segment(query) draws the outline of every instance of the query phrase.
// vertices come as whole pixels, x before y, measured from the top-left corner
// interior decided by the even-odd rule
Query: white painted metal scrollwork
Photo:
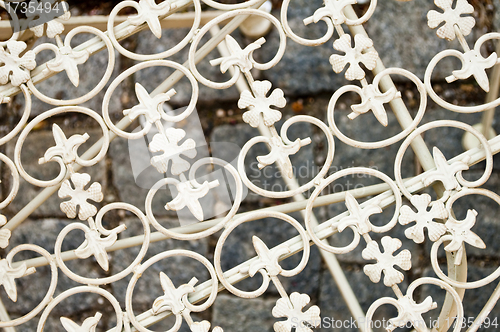
[[[0,204],[3,211],[18,195],[21,177],[34,187],[44,188],[35,203],[29,204],[10,219],[0,213],[0,247],[7,253],[0,260],[0,282],[12,303],[21,298],[16,281],[38,272],[37,267],[50,266],[50,282],[42,301],[23,316],[12,320],[1,317],[0,328],[12,328],[40,316],[36,331],[43,331],[49,316],[57,316],[55,308],[65,299],[82,293],[100,295],[115,313],[116,326],[109,331],[150,331],[148,327],[172,314],[176,320],[168,331],[177,332],[184,320],[192,332],[222,332],[224,327],[214,326],[208,320],[196,321],[190,314],[206,311],[215,303],[218,291],[224,288],[237,297],[247,299],[261,297],[273,282],[280,295],[270,314],[279,319],[272,325],[276,332],[309,331],[321,325],[321,310],[301,289],[286,289],[280,278],[291,278],[305,269],[311,255],[310,244],[317,246],[338,283],[345,277],[333,254],[346,254],[360,246],[366,282],[381,283],[394,291],[395,297],[378,298],[368,310],[359,329],[368,332],[379,307],[388,303],[397,309],[397,316],[389,319],[388,331],[411,324],[416,331],[445,330],[464,318],[463,293],[465,289],[477,290],[500,277],[500,267],[479,280],[467,280],[467,246],[484,249],[491,244],[477,234],[484,211],[469,208],[463,220],[456,219],[452,205],[473,195],[485,196],[500,205],[500,195],[482,187],[493,173],[493,155],[500,151],[500,138],[487,139],[484,133],[465,123],[446,119],[420,124],[428,108],[427,97],[445,109],[461,113],[483,112],[500,105],[500,97],[480,105],[459,106],[440,97],[433,85],[436,65],[449,56],[460,60],[461,66],[440,78],[449,83],[473,78],[485,93],[497,89],[489,71],[500,62],[497,53],[480,53],[484,44],[500,39],[500,33],[487,33],[477,39],[472,50],[465,39],[475,26],[474,7],[466,0],[434,0],[437,9],[427,12],[427,23],[441,39],[458,40],[463,50],[438,50],[428,65],[423,80],[404,68],[385,68],[377,51],[376,36],[368,36],[363,26],[375,13],[378,1],[370,0],[360,18],[354,10],[357,0],[325,0],[323,5],[303,17],[303,25],[326,24],[323,35],[313,40],[294,33],[287,16],[293,0],[283,0],[280,13],[269,13],[258,9],[265,0],[252,0],[231,4],[208,0],[119,1],[105,22],[107,32],[86,24],[69,29],[70,10],[66,2],[24,0],[37,6],[46,2],[50,10],[61,4],[62,14],[28,15],[30,33],[50,40],[31,48],[22,35],[20,21],[8,2],[0,1],[0,6],[8,12],[14,32],[9,39],[0,42],[0,104],[10,103],[14,95],[22,93],[25,103],[18,122],[0,140],[0,147],[12,141],[13,155],[0,153],[0,160],[11,185]],[[325,59],[335,74],[343,73],[349,83],[334,91],[322,119],[307,115],[282,116],[288,101],[283,90],[258,74],[283,61],[289,39],[310,48],[331,42],[331,54]],[[244,143],[235,164],[218,158],[199,156],[191,131],[180,126],[196,110],[200,83],[212,89],[227,89],[236,85],[240,93],[235,106],[243,110],[241,121],[261,132]],[[105,161],[111,141],[117,136],[137,141],[149,137],[147,148],[151,155],[146,161],[157,177],[149,189],[143,206],[105,199],[101,183],[91,177],[88,168]],[[223,246],[236,228],[246,223],[267,218],[273,223],[287,222],[299,234],[274,247],[252,234],[254,257],[224,272]],[[31,243],[10,247],[10,237],[35,208],[57,191],[60,210],[70,222],[57,235],[52,252]],[[200,283],[195,275],[185,284],[176,285],[168,268],[157,274],[162,294],[149,304],[151,309],[138,315],[133,308],[137,283],[154,264],[174,257],[195,260],[207,268],[209,279]],[[394,179],[380,171],[367,167],[353,167],[330,173],[335,161],[335,138],[357,149],[381,149],[402,141],[394,161]],[[161,44],[164,24],[175,14],[187,8],[192,21],[187,33],[174,47],[152,54],[136,54],[119,41],[147,28]],[[75,88],[81,85],[80,67],[101,49],[108,51],[107,65],[91,70],[102,74],[94,87],[72,99],[51,98],[36,85],[54,75],[65,75]],[[387,127],[390,123],[389,106],[401,125],[401,131],[388,138],[378,136],[367,142],[348,137],[336,117],[341,98],[351,91],[362,100],[349,106],[347,117],[354,124],[371,111],[375,117],[373,125]],[[428,150],[423,133],[445,127],[458,128],[477,138],[479,146],[457,156],[448,156],[436,146]],[[39,163],[57,170],[55,178],[46,181],[32,176],[24,163],[28,139],[42,123],[51,123],[54,144],[36,156]],[[309,125],[326,144],[322,164],[307,182],[299,185],[294,172],[299,153],[313,148],[314,137],[291,135],[298,123]],[[438,278],[423,277],[403,283],[412,267],[412,252],[390,231],[398,227],[404,230],[404,236],[418,245],[431,240],[430,265]],[[213,261],[191,250],[173,248],[144,260],[152,243],[170,238],[185,241],[199,240],[215,235]],[[228,184],[203,176],[218,167],[234,184],[230,205],[214,219],[201,200]],[[278,39],[261,36],[243,46],[232,33],[249,15],[268,22]],[[288,189],[277,191],[259,187],[247,173],[248,162],[256,162],[258,169],[278,168]],[[266,198],[295,200],[258,211],[238,214],[246,189]],[[364,175],[379,179],[382,184],[325,195],[325,191],[345,176]],[[95,331],[104,314],[94,309],[81,322],[62,316],[56,319],[66,331]],[[180,227],[164,226],[152,200],[161,200],[164,211],[188,212],[196,223]],[[94,132],[79,129],[71,134],[57,119],[75,114],[90,118],[103,133],[93,138]],[[114,114],[112,102],[121,84],[132,81],[137,103]],[[127,235],[127,222],[106,226],[107,212],[123,210],[141,222],[140,234]],[[176,115],[165,107],[183,87],[175,84],[184,76],[192,87],[185,110]],[[166,68],[175,72],[156,88],[137,80],[138,73],[153,68]],[[405,90],[391,81],[396,75],[410,81],[418,95],[418,110],[411,115],[404,102]],[[138,252],[120,272],[113,268],[108,252],[139,246]],[[108,274],[100,279],[71,270],[68,260],[89,260]],[[411,146],[424,172],[403,180],[403,157]],[[345,211],[319,224],[314,207],[343,202]],[[438,305],[433,292],[418,303],[415,290],[423,285],[438,287],[446,293],[445,303]],[[196,65],[203,60],[227,76],[225,82],[215,82],[201,73]],[[125,296],[125,308],[105,286],[130,277]],[[340,290],[358,321],[360,308],[348,283]],[[254,291],[243,291],[235,284],[260,273],[263,283]],[[111,80],[115,65],[115,51],[135,63]],[[481,160],[486,160],[481,177],[467,181],[462,173]],[[79,284],[55,296],[59,272]],[[266,54],[267,63],[259,63],[253,53],[264,52],[270,40],[277,40],[274,54]],[[51,106],[31,120],[33,96]],[[435,310],[440,312],[439,326],[427,326],[422,315]],[[297,253],[302,256],[297,266],[289,270],[283,268],[280,261]],[[94,110],[81,105],[102,93],[102,109]],[[70,233],[79,233],[85,239],[64,252]],[[391,205],[395,210],[381,225],[372,220]],[[482,323],[499,296],[493,295],[476,323]],[[332,242],[332,235],[352,237],[352,242],[341,247]],[[268,152],[249,160],[259,142],[267,146]],[[187,60],[183,65],[168,58],[187,50]],[[16,262],[16,255],[27,250],[39,256]],[[94,35],[88,42],[73,46],[78,34]],[[442,270],[439,250],[447,252],[448,272]],[[45,64],[36,61],[42,50],[53,55]],[[305,227],[288,213],[302,211]],[[204,58],[215,48],[221,54],[210,61]],[[167,199],[161,193],[166,186],[176,194]],[[420,191],[429,187],[436,189],[436,198]],[[119,16],[123,9],[134,11],[129,17]],[[81,150],[91,141],[98,141],[86,152]],[[203,23],[207,11],[216,16]],[[132,123],[141,124],[138,130],[127,129]],[[9,311],[0,301],[0,315]]]

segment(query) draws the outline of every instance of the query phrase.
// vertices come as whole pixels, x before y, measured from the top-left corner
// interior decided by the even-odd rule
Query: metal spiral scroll
[[[108,18],[106,32],[84,25],[72,29],[62,38],[69,12],[30,28],[37,37],[45,35],[51,40],[30,50],[20,38],[20,21],[4,0],[0,4],[9,13],[15,31],[9,40],[0,42],[0,103],[8,103],[15,94],[23,93],[25,105],[21,118],[11,131],[0,139],[0,145],[15,141],[14,157],[0,154],[0,160],[8,169],[12,185],[0,208],[4,210],[17,196],[21,177],[34,186],[58,192],[61,209],[72,222],[61,230],[56,239],[53,253],[33,244],[23,244],[13,248],[9,244],[11,233],[29,214],[17,215],[11,220],[0,214],[0,246],[8,253],[0,261],[0,282],[12,302],[18,299],[16,280],[37,272],[32,260],[16,261],[16,254],[25,251],[38,253],[37,266],[50,265],[50,284],[41,302],[27,314],[16,319],[0,321],[0,327],[16,327],[40,315],[37,330],[42,332],[48,317],[56,315],[54,308],[67,298],[81,293],[100,295],[116,313],[116,325],[111,331],[150,331],[147,327],[170,315],[175,315],[175,324],[167,331],[176,332],[184,319],[192,332],[208,332],[212,324],[207,321],[195,322],[190,314],[207,310],[216,300],[218,292],[224,288],[236,296],[249,299],[263,295],[272,281],[281,295],[271,313],[276,318],[275,331],[308,331],[320,325],[320,308],[314,305],[307,308],[311,298],[297,289],[287,290],[278,277],[292,277],[305,269],[310,257],[310,244],[319,246],[327,262],[335,254],[346,254],[361,245],[366,282],[382,283],[394,291],[395,297],[379,298],[370,307],[360,328],[368,332],[375,313],[381,305],[390,304],[398,310],[398,316],[389,320],[389,331],[410,323],[419,331],[428,331],[421,314],[436,309],[441,311],[439,331],[444,330],[463,318],[463,290],[478,289],[500,277],[500,268],[478,281],[456,280],[440,268],[438,257],[439,249],[450,252],[448,266],[466,276],[466,244],[482,249],[488,245],[471,228],[481,226],[481,211],[469,210],[464,220],[457,220],[453,213],[453,204],[472,195],[482,195],[500,204],[500,195],[480,187],[491,177],[494,154],[500,150],[498,138],[488,141],[482,133],[471,126],[457,121],[443,120],[420,124],[426,111],[428,96],[440,106],[454,112],[469,113],[486,111],[500,104],[499,98],[481,105],[457,106],[439,97],[431,83],[435,67],[446,57],[457,57],[463,65],[445,77],[449,83],[474,77],[483,90],[490,91],[488,70],[500,62],[496,52],[484,58],[480,49],[487,41],[500,39],[500,33],[488,33],[479,38],[471,50],[465,39],[474,26],[473,7],[465,0],[461,0],[452,8],[452,1],[434,0],[438,10],[431,10],[427,16],[429,28],[438,28],[436,36],[449,40],[458,39],[463,50],[438,50],[427,68],[423,82],[414,74],[403,68],[385,68],[363,26],[377,9],[377,0],[371,0],[360,18],[355,13],[356,0],[325,0],[323,5],[303,20],[304,25],[326,24],[326,33],[315,39],[308,39],[293,32],[288,22],[288,11],[295,1],[283,0],[279,18],[258,9],[265,0],[250,0],[236,4],[225,4],[212,0],[125,0],[116,5]],[[282,90],[266,80],[256,80],[255,71],[266,71],[281,62],[286,51],[287,39],[311,47],[333,42],[330,63],[334,72],[342,73],[351,83],[336,90],[324,112],[327,123],[311,116],[299,115],[286,119],[278,132],[277,126],[287,101]],[[194,160],[196,145],[187,132],[169,125],[181,122],[194,112],[199,97],[199,83],[214,89],[227,89],[236,84],[240,90],[239,108],[244,109],[243,121],[262,132],[244,144],[235,167],[225,161],[211,157]],[[151,164],[164,177],[151,187],[143,206],[134,206],[124,202],[112,202],[98,209],[94,204],[104,200],[101,185],[80,169],[102,162],[115,135],[132,140],[143,138],[157,128],[148,149],[165,154],[151,158]],[[55,145],[38,155],[39,163],[59,168],[59,174],[52,180],[36,179],[24,169],[22,158],[26,138],[44,121],[69,113],[88,116],[100,126],[102,133],[97,143],[86,153],[80,147],[91,138],[86,132],[69,136],[56,124],[52,127]],[[227,271],[222,270],[222,248],[233,230],[242,224],[270,217],[273,223],[286,222],[298,231],[298,235],[273,248],[256,236],[251,239],[257,256]],[[156,299],[147,312],[136,314],[133,309],[134,288],[144,272],[154,264],[178,255],[201,262],[211,277],[200,284],[195,275],[187,284],[174,285],[167,270],[159,273],[164,294]],[[338,99],[352,91],[361,98],[361,103],[351,105],[350,121],[372,111],[381,126],[388,126],[387,106],[391,106],[402,126],[400,133],[388,138],[374,137],[374,141],[362,142],[346,136],[334,118]],[[159,39],[162,35],[162,20],[185,8],[192,8],[193,22],[188,33],[174,47],[155,54],[138,54],[123,47],[120,40],[147,28]],[[36,84],[54,75],[66,75],[76,88],[81,82],[78,67],[103,48],[108,51],[108,62],[98,83],[89,93],[70,100],[52,98],[39,91]],[[395,178],[367,167],[356,167],[327,174],[335,158],[335,139],[357,148],[376,149],[402,142],[394,163]],[[294,178],[292,156],[302,149],[312,149],[310,136],[291,141],[288,137],[297,123],[311,124],[326,138],[327,146],[323,165],[309,182],[300,186]],[[198,199],[219,185],[219,181],[201,181],[197,174],[207,165],[218,166],[231,175],[236,187],[232,204],[225,215],[217,219],[206,218]],[[110,104],[118,86],[142,70],[157,67],[174,69],[176,74],[156,89],[149,91],[139,82],[134,82],[138,104],[121,112],[121,120],[117,123],[110,113]],[[402,240],[384,234],[396,227],[403,227],[407,238],[421,245],[427,236],[433,243],[429,253],[431,265],[438,278],[420,278],[412,282],[405,292],[399,287],[411,265],[411,251],[402,248]],[[248,16],[257,16],[268,23],[279,37],[276,53],[265,63],[256,62],[253,55],[268,41],[263,37],[241,46],[230,34]],[[458,128],[476,137],[481,145],[458,156],[446,156],[436,147],[428,150],[422,137],[423,132],[443,127]],[[135,246],[141,247],[129,266],[104,278],[82,277],[64,263],[70,259],[93,259],[105,272],[111,268],[107,252]],[[288,191],[267,191],[252,182],[246,172],[249,152],[259,143],[267,145],[270,154],[256,158],[261,169],[275,164],[290,187]],[[222,231],[215,247],[213,262],[193,251],[177,249],[162,252],[144,261],[150,244],[161,239],[151,235],[154,229],[163,237],[181,240],[198,240]],[[152,202],[159,190],[169,184],[177,187],[178,197],[162,202],[167,210],[177,211],[187,206],[200,223],[174,229],[163,226],[155,215]],[[272,209],[238,214],[246,187],[264,198],[295,198],[294,211],[303,210],[305,227],[289,215]],[[365,174],[382,180],[385,189],[371,193],[372,197],[361,202],[362,195],[352,190],[331,196],[321,194],[336,180],[355,174]],[[103,226],[107,212],[124,209],[136,216],[142,225],[141,239],[121,236],[127,225],[119,225],[109,229]],[[163,108],[177,92],[176,83],[183,76],[191,85],[190,102],[182,113],[173,116]],[[403,76],[414,84],[420,95],[418,110],[412,117],[391,77]],[[197,65],[216,46],[221,54],[209,63],[231,76],[226,82],[215,82],[198,72]],[[402,160],[409,146],[427,166],[423,174],[403,180]],[[103,315],[98,312],[81,322],[59,316],[61,324],[68,331],[94,331]],[[446,300],[440,309],[430,294],[419,304],[413,298],[415,290],[422,285],[436,286],[446,292]],[[314,213],[314,206],[344,202],[347,211],[319,224]],[[124,309],[105,286],[130,276]],[[110,81],[115,65],[115,51],[137,63]],[[487,160],[481,178],[472,181],[466,180],[461,173],[482,160]],[[81,285],[54,296],[59,272]],[[242,291],[236,284],[247,277],[253,277],[259,273],[263,284],[253,291]],[[72,250],[64,252],[62,246],[70,232],[84,233],[85,240]],[[32,95],[52,106],[30,121]],[[393,204],[395,209],[392,217],[379,226],[369,220]],[[300,264],[291,270],[282,269],[280,261],[294,254],[301,255]],[[331,235],[349,236],[353,231],[353,241],[343,248],[329,243]],[[102,92],[104,96],[102,108],[96,111],[81,105]],[[94,35],[92,39],[75,47],[70,44],[75,35],[83,33]],[[188,50],[187,63],[181,64],[168,59],[182,50]],[[420,190],[435,185],[442,189],[436,200]],[[202,25],[204,9],[220,11],[218,16]],[[54,57],[45,63],[37,63],[37,54],[49,50]],[[122,10],[128,8],[134,11],[122,24],[115,23]],[[483,323],[496,300],[492,299],[476,323]],[[137,119],[142,119],[142,129],[130,132],[127,127]],[[381,241],[372,239],[370,233],[382,234]],[[313,193],[307,198],[301,195],[309,189]],[[373,71],[371,82],[365,70]],[[178,156],[168,155],[172,150],[178,151]],[[211,33],[213,38],[201,45]],[[221,332],[224,326],[212,329]]]

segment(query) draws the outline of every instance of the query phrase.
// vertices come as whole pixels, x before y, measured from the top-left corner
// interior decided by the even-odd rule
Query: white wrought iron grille
[[[434,0],[435,8],[425,13],[429,29],[436,29],[436,38],[448,40],[450,49],[436,49],[422,79],[407,69],[384,66],[376,49],[377,36],[369,36],[364,27],[378,8],[377,1],[329,0],[303,18],[304,29],[320,25],[321,36],[293,31],[288,19],[294,1],[282,0],[279,18],[270,14],[272,5],[264,0],[224,3],[211,0],[119,1],[107,17],[71,17],[67,2],[29,0],[0,2],[10,20],[0,27],[5,40],[0,43],[0,102],[8,105],[17,94],[24,99],[17,124],[1,123],[9,128],[0,141],[0,145],[14,147],[0,156],[9,187],[0,206],[6,216],[0,214],[0,247],[5,249],[0,264],[0,284],[7,295],[0,304],[0,327],[7,331],[29,330],[94,331],[147,331],[174,316],[166,331],[177,332],[183,323],[193,332],[210,332],[211,322],[203,318],[223,289],[246,301],[263,296],[272,285],[280,296],[272,307],[273,329],[278,332],[307,331],[324,326],[320,306],[311,303],[310,295],[285,280],[302,272],[313,255],[311,246],[316,247],[339,289],[332,301],[344,301],[360,331],[378,330],[376,314],[385,305],[393,306],[396,314],[381,327],[389,331],[410,326],[417,331],[471,331],[495,326],[489,314],[500,296],[497,286],[472,321],[464,315],[464,291],[478,294],[500,276],[500,267],[479,278],[469,278],[466,247],[484,249],[492,245],[476,234],[483,210],[470,208],[461,219],[452,210],[478,194],[500,204],[499,194],[483,187],[493,173],[493,157],[500,149],[500,138],[492,133],[493,109],[500,104],[498,55],[490,47],[500,34],[492,31],[472,41],[474,7],[466,0]],[[261,75],[282,61],[289,42],[307,46],[311,52],[324,43],[334,45],[328,60],[333,70],[350,82],[335,90],[327,106],[311,115],[300,114],[283,119],[281,110],[287,105],[285,93]],[[189,120],[195,114],[201,85],[216,91],[238,88],[242,121],[261,133],[246,140],[234,161],[217,158],[217,149],[230,149],[225,145],[210,145],[212,156],[203,153]],[[140,169],[128,176],[148,190],[140,206],[103,196],[99,163],[106,163],[112,140],[123,137],[128,145],[120,150]],[[251,243],[235,243],[252,248],[254,257],[228,269],[224,246],[243,224],[266,219],[272,220],[272,228],[287,224],[298,234],[275,246],[252,234]],[[11,244],[17,228],[50,198],[70,221],[56,235],[51,249],[28,242]],[[350,283],[336,257],[358,250],[366,283],[383,283],[394,294],[378,298],[364,313],[353,290],[358,284]],[[396,159],[388,161],[393,167],[393,176],[367,164],[362,167],[336,164],[336,143],[365,151],[397,146]],[[440,79],[475,83],[488,94],[485,103],[461,103],[445,97],[433,83]],[[463,131],[467,151],[453,157],[426,143],[426,133],[435,132],[439,141],[448,139],[441,129],[450,127]],[[296,164],[304,160],[300,153],[312,148],[316,136],[324,145],[324,155],[314,174],[297,180]],[[483,112],[483,121],[478,126],[451,119],[422,122],[431,101],[451,114]],[[409,280],[405,272],[412,273],[412,251],[403,246],[405,238],[422,247],[436,277],[424,276]],[[41,83],[58,74],[69,78],[68,90],[79,87],[83,77],[97,82],[91,89],[77,89],[66,98],[41,90]],[[394,120],[402,127],[398,133],[380,131],[364,140],[345,131],[347,121],[357,127],[371,112],[376,120],[370,126],[386,127]],[[47,289],[31,289],[39,295],[39,302],[21,315],[13,308],[31,295],[18,292],[17,284],[28,278],[46,278]],[[91,313],[80,319],[59,315],[57,307],[77,305],[70,298],[97,298]],[[278,169],[283,186],[262,187],[247,170],[250,161],[260,170]],[[161,46],[139,54],[127,38],[148,28]],[[269,207],[242,212],[242,199],[249,193],[270,199]],[[49,124],[54,145],[40,152],[31,135]],[[423,172],[408,177],[403,158],[410,147]],[[376,179],[368,185],[331,191],[347,177]],[[41,190],[18,209],[11,208],[25,193],[20,189],[22,181]],[[197,261],[199,274],[190,276],[183,284],[174,282],[189,260]],[[131,106],[115,110],[118,91],[128,84],[135,92],[125,103]],[[205,256],[196,251],[196,241],[215,237],[214,250]],[[166,46],[162,37],[179,27],[189,28],[184,36]],[[343,208],[335,216],[326,218],[314,209],[339,203]],[[134,309],[135,298],[158,293],[141,313]],[[174,238],[179,246],[151,253],[150,246]],[[107,63],[81,69],[100,51],[107,52]],[[51,170],[43,174],[25,164],[28,157]],[[181,226],[164,222],[165,211],[175,212]],[[434,70],[450,58],[459,60],[457,68]],[[129,250],[134,259],[110,258],[109,253]],[[156,284],[141,284],[141,277],[154,270]],[[233,32],[239,27],[252,40],[245,45]],[[186,102],[175,111],[168,105],[180,94]],[[160,83],[147,82],[151,74],[167,71]],[[253,287],[239,287],[241,280],[261,278]],[[309,136],[294,132],[301,124],[313,128]],[[297,266],[287,266],[285,258],[297,255]],[[471,178],[466,171],[483,161],[475,170],[481,175]],[[129,64],[117,68],[115,60],[120,55]],[[206,71],[207,63],[217,69],[216,78]],[[338,112],[350,101],[348,116]],[[184,51],[187,57],[181,61],[171,60]],[[437,319],[430,322],[424,317],[434,311]],[[395,85],[392,78],[397,77],[407,85]],[[265,35],[271,29],[274,37],[268,42]],[[404,96],[417,93],[410,104]],[[55,292],[63,282],[68,288]],[[157,268],[165,260],[169,268]],[[36,102],[43,110],[34,112]],[[144,143],[145,149],[132,148]],[[135,222],[116,222],[127,218]]]

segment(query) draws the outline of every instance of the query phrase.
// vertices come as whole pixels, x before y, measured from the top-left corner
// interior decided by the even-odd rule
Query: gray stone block
[[[220,325],[225,330],[229,330],[239,332],[273,331],[273,323],[278,320],[272,316],[271,312],[276,303],[276,299],[264,299],[260,298],[254,299],[246,299],[238,298],[232,295],[228,295],[220,294],[216,300],[213,307],[213,313],[212,326]]]
[[[158,175],[157,171],[152,167],[147,169],[139,180],[134,177],[139,175],[133,173],[130,158],[128,140],[123,138],[118,137],[110,144],[109,155],[112,161],[111,164],[113,175],[113,184],[117,191],[119,196],[115,200],[129,203],[145,211],[145,200],[150,187],[156,182]],[[155,216],[158,213],[167,213],[163,207],[165,203],[161,204],[158,200],[154,201],[159,203],[154,205]],[[134,158],[146,158],[150,158],[147,150],[140,154],[134,155]],[[146,183],[140,181],[149,181]]]

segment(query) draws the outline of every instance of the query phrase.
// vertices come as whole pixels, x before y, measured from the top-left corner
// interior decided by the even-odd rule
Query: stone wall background
[[[385,0],[379,2],[376,12],[365,26],[386,66],[406,68],[422,78],[427,64],[435,54],[448,47],[457,48],[458,42],[448,43],[440,39],[426,26],[426,12],[433,8],[432,1],[416,0],[407,3]],[[288,39],[286,55],[277,66],[268,71],[256,74],[256,79],[266,79],[285,91],[287,105],[283,110],[283,120],[299,113],[313,115],[326,122],[326,107],[333,92],[346,83],[343,77],[333,72],[327,58],[333,53],[332,40],[317,48],[304,47]],[[230,142],[240,146],[259,133],[241,120],[243,111],[236,106],[239,95],[235,87],[223,91],[210,89],[201,85],[196,117],[200,120],[202,133],[209,142]],[[252,300],[242,300],[225,291],[220,293],[214,305],[195,319],[207,319],[231,332],[273,331],[271,311],[279,295],[272,286],[262,297]],[[100,206],[117,201],[129,202],[144,211],[144,201],[148,190],[140,187],[134,179],[126,139],[117,138],[111,144],[105,160],[85,171],[103,185],[104,199]],[[311,257],[305,270],[297,276],[283,281],[289,293],[296,291],[308,294],[321,309],[321,316],[336,319],[349,319],[350,315],[331,276],[322,262],[317,247],[312,247]],[[479,212],[480,220],[475,232],[487,243],[487,250],[469,251],[469,266],[470,280],[475,280],[492,272],[500,262],[498,207],[491,201],[478,198],[457,207],[457,216],[464,217],[469,204]],[[59,209],[60,199],[54,195],[13,232],[10,248],[22,243],[35,243],[52,252],[55,239],[62,228],[70,222]],[[277,244],[295,235],[294,230],[270,219],[246,225],[232,235],[226,246],[225,267],[231,267],[254,255],[249,234],[259,236],[269,245]],[[195,274],[201,281],[208,276],[200,265],[186,259],[157,264],[135,289],[134,308],[138,313],[148,309],[161,290],[157,278],[159,270],[169,271],[174,283],[186,282]],[[355,149],[336,140],[332,171],[353,166],[373,167],[393,177],[393,162],[400,143],[382,149],[372,150]],[[364,264],[359,249],[338,258],[365,312],[378,297],[391,296],[391,291],[381,284],[372,284],[362,270]],[[45,178],[53,177],[59,170],[38,165],[38,159],[53,142],[50,122],[45,122],[31,134],[23,150],[23,160],[28,173]],[[18,280],[19,303],[13,304],[0,289],[0,296],[14,317],[24,315],[40,301],[41,291],[47,288],[48,268],[40,268],[38,274]],[[355,124],[346,118],[351,100],[346,98],[337,104],[336,119],[343,131],[352,137],[363,139],[398,133],[399,126],[393,114],[389,111],[389,126],[385,128],[368,116],[363,125]],[[105,315],[99,327],[105,330],[113,326],[114,314],[102,299],[86,295],[73,297],[57,307],[52,316],[65,315],[79,322],[99,310]],[[144,70],[121,86],[112,99],[111,109],[116,121],[120,119],[122,110],[136,105],[133,80],[139,81],[150,91],[166,78],[168,73],[155,70]],[[418,246],[404,237],[402,227],[397,225],[392,234],[403,240],[403,247],[412,250],[413,268],[406,276],[403,287],[419,277],[434,275],[429,262],[430,243]],[[297,159],[295,165],[307,169],[323,163],[327,147],[324,137],[312,127],[303,125],[295,128],[297,137],[311,137],[313,142]],[[139,53],[159,51],[177,43],[186,33],[185,28],[164,33],[159,42],[150,32],[143,32],[127,40],[127,46]],[[83,275],[96,277],[110,275],[125,268],[135,257],[139,248],[110,253],[110,271],[104,273],[95,262],[88,260],[78,264],[72,262],[68,265]],[[475,1],[477,26],[469,41],[473,41],[486,32],[500,30],[500,0]],[[145,259],[165,250],[183,248],[196,251],[212,260],[217,235],[197,241],[167,240],[152,244]],[[451,86],[444,82],[435,81],[443,95],[457,103],[483,101],[485,95],[472,80]],[[429,146],[436,145],[449,157],[462,153],[461,141],[462,131],[441,129],[427,133],[425,138]],[[315,35],[321,28],[305,28],[301,21],[321,5],[321,1],[296,0],[288,11],[290,24],[296,33]],[[100,68],[107,63],[107,53],[103,52],[90,58],[81,71],[81,91],[89,91],[101,78],[90,69]],[[460,114],[441,109],[430,101],[422,123],[440,119],[455,119],[471,124],[480,122],[480,114]],[[476,317],[495,286],[495,281],[477,291],[467,291],[464,300],[467,317]],[[20,117],[25,102],[21,94],[9,105],[0,109],[0,135],[9,131]],[[76,94],[64,75],[57,75],[40,85],[40,89],[60,98],[70,98]],[[99,128],[85,118],[76,117],[56,119],[68,132],[89,133],[91,137],[100,137]],[[22,180],[18,198],[1,213],[11,218],[41,191]],[[115,213],[108,216],[110,226],[123,222],[128,226],[125,236],[142,234],[142,226],[128,213]],[[285,202],[260,197],[249,193],[239,211],[248,211]],[[189,82],[183,80],[176,86],[177,94],[170,103],[173,108],[185,106],[190,97]],[[418,94],[405,81],[398,81],[406,102],[414,112],[417,108]],[[276,45],[278,35],[272,31],[266,38],[268,42],[255,55],[262,61],[273,54],[272,45]],[[316,213],[320,220],[327,220],[346,209],[340,204],[319,208]],[[107,287],[124,306],[124,296],[129,277]],[[405,177],[419,173],[419,166],[409,151],[404,160]],[[117,54],[113,77],[136,63]],[[282,185],[282,181],[274,175],[260,173],[254,178],[267,186]],[[498,159],[494,172],[485,187],[497,192],[500,184]],[[222,79],[219,69],[203,61],[199,69],[208,76]],[[33,98],[32,118],[53,107]],[[11,182],[4,166],[1,174],[0,193],[5,197]],[[76,284],[61,273],[56,295]],[[104,92],[83,105],[100,112]],[[175,217],[158,209],[163,224],[179,225]],[[38,318],[16,328],[20,331],[35,331]],[[60,331],[62,327],[57,319],[50,319],[46,331]],[[12,158],[15,141],[0,147],[0,151]],[[181,63],[187,59],[187,48],[170,59]],[[452,67],[450,63],[438,71],[437,77],[445,77]],[[229,151],[211,151],[226,159],[235,158]],[[475,178],[481,173],[481,164],[468,172]],[[81,243],[83,239],[75,234],[67,242]],[[390,318],[396,313],[387,309],[380,314]],[[236,32],[235,36],[241,44],[249,41]],[[500,314],[498,306],[489,314],[492,319]],[[332,240],[341,245],[347,238],[338,236]],[[279,17],[279,3],[275,2],[274,16]],[[298,180],[305,182],[311,177],[311,172]],[[247,286],[257,285],[256,280],[246,280]],[[500,133],[500,123],[494,122],[495,131]],[[338,332],[356,329],[337,328]],[[292,215],[303,222],[299,213]],[[326,326],[321,331],[332,330]]]

